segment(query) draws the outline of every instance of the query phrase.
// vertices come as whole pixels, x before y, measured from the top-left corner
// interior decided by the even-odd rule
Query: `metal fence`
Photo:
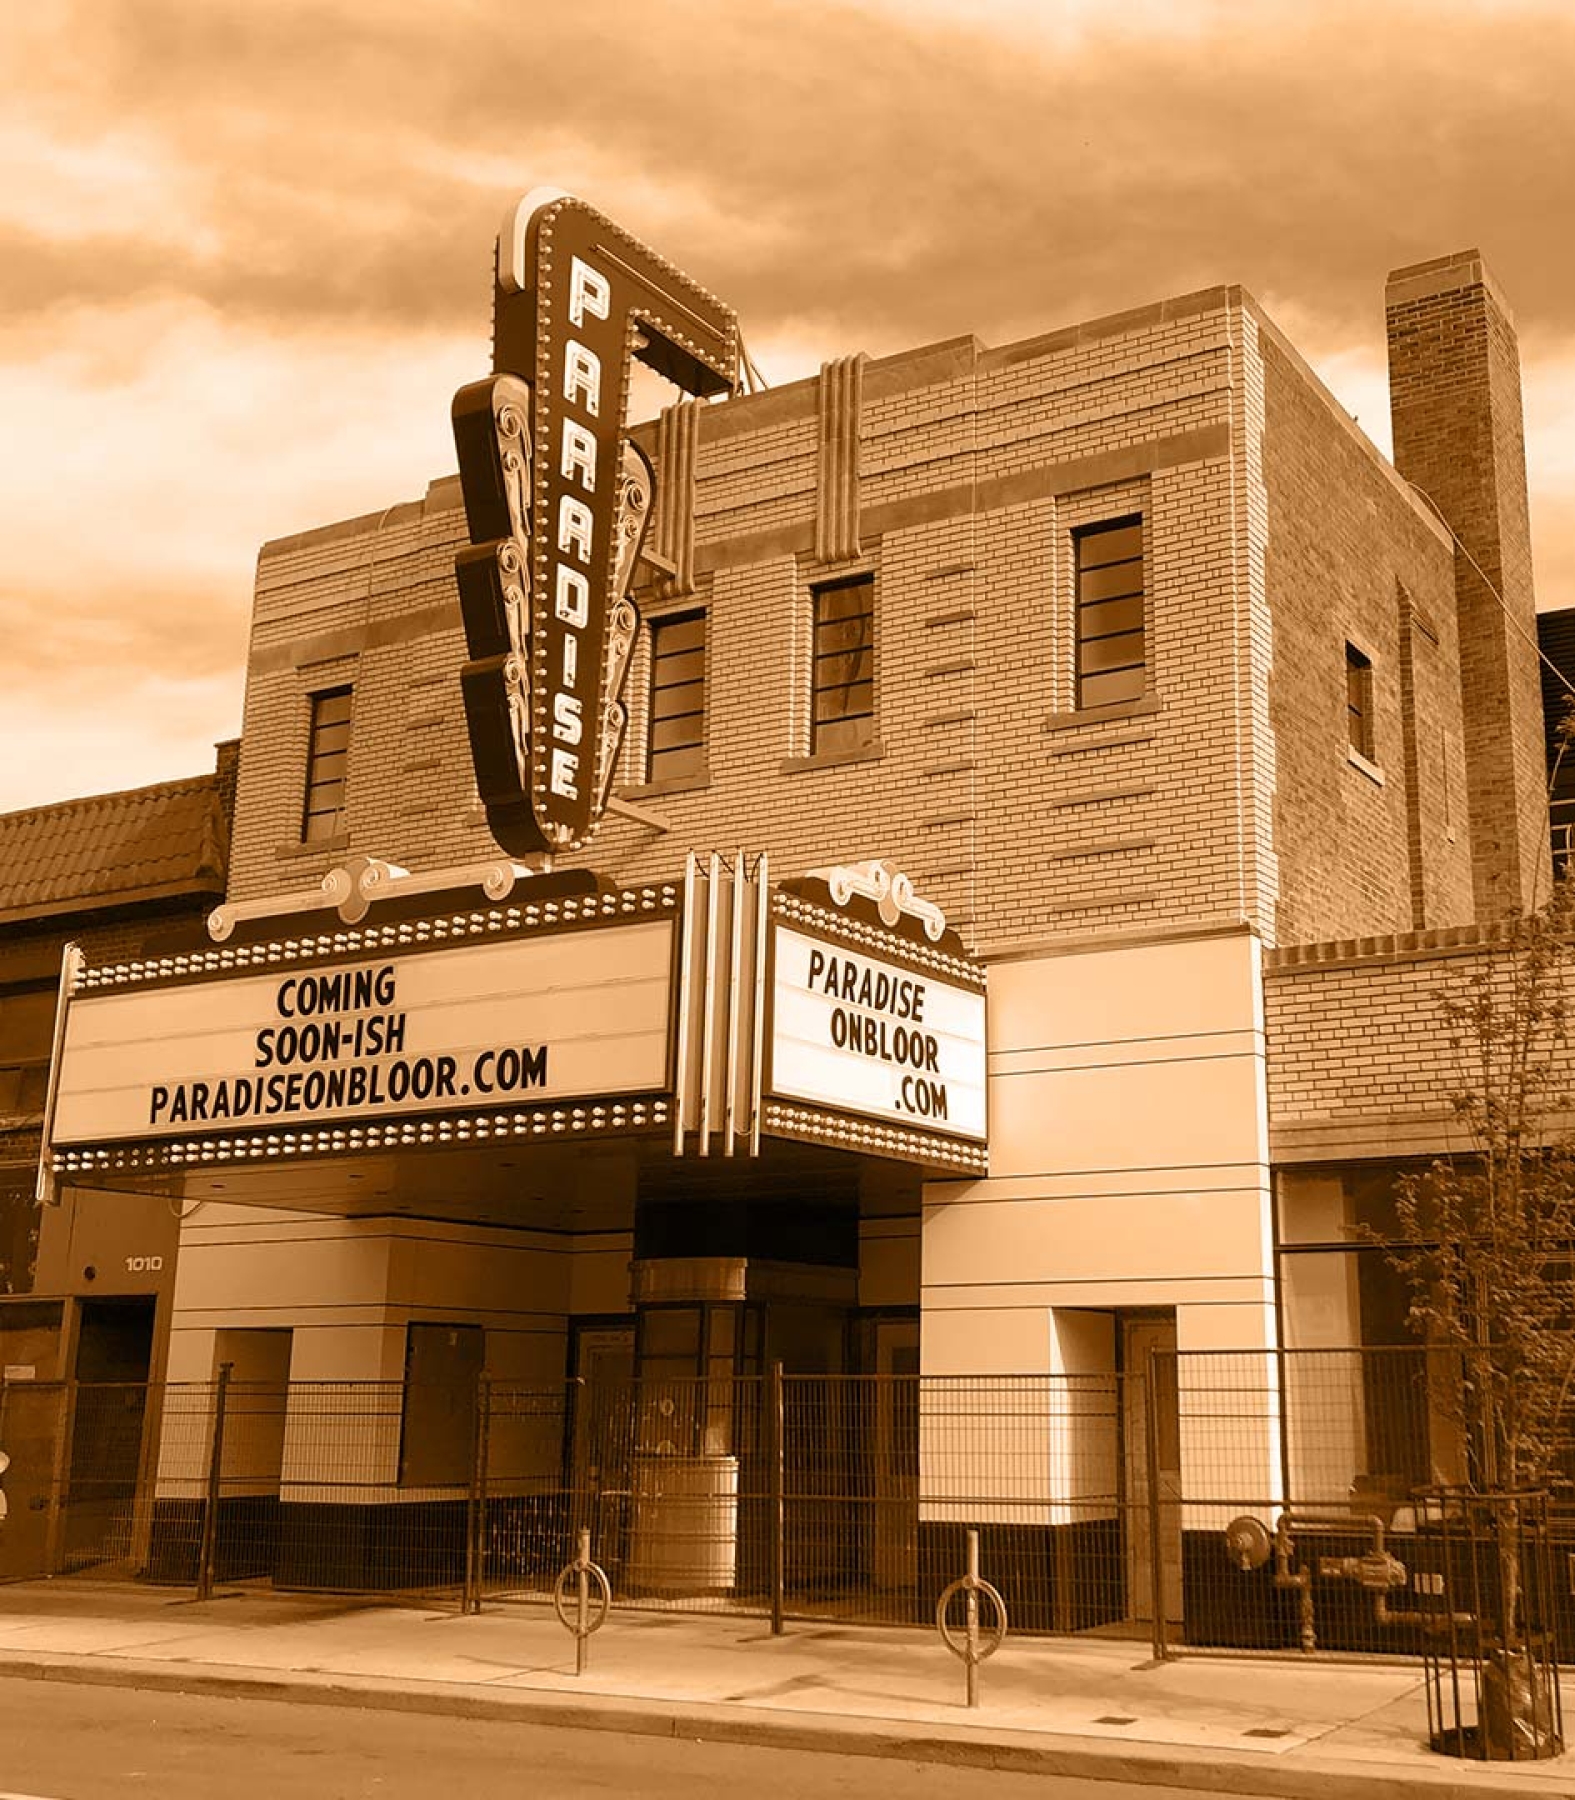
[[[1124,1492],[1116,1446],[1122,1420],[1121,1378],[964,1378],[786,1376],[581,1386],[551,1392],[484,1383],[480,1395],[473,1593],[490,1599],[545,1594],[584,1526],[623,1604],[879,1623],[927,1623],[939,1593],[962,1569],[967,1529],[980,1528],[986,1561],[1023,1628],[1073,1630],[1122,1618],[1129,1586],[1139,1591],[1135,1616],[1147,1619],[1145,1576],[1129,1584],[1122,1543],[1134,1539],[1147,1569],[1147,1503]]]
[[[0,1385],[0,1446],[10,1453],[0,1578],[92,1572],[212,1590],[217,1582],[443,1599],[458,1609],[545,1597],[584,1528],[621,1605],[875,1623],[925,1624],[942,1589],[964,1570],[968,1530],[980,1532],[983,1573],[1003,1592],[1016,1630],[1134,1635],[1161,1653],[1212,1648],[1417,1653],[1431,1612],[1446,1611],[1449,1559],[1433,1544],[1418,1488],[1469,1480],[1469,1446],[1451,1411],[1460,1365],[1422,1351],[1155,1353],[1141,1370],[1051,1377],[772,1376],[523,1386],[483,1377],[460,1388],[404,1382]],[[1554,1510],[1555,1566],[1575,1568],[1575,1509]],[[1554,1632],[1562,1658],[1575,1658],[1575,1600],[1554,1594]]]

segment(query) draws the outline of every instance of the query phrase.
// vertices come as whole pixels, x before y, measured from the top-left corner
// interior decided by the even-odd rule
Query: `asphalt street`
[[[706,1792],[748,1794],[752,1800],[871,1800],[941,1800],[1176,1800],[1213,1790],[1143,1786],[851,1756],[497,1722],[22,1680],[0,1680],[0,1800],[121,1800],[143,1794],[163,1800],[472,1800],[473,1796],[531,1795],[531,1800],[594,1800],[597,1796],[687,1800]]]

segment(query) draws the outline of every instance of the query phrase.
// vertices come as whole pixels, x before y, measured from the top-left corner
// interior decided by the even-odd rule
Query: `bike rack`
[[[561,1570],[553,1589],[553,1606],[559,1620],[576,1638],[576,1676],[584,1673],[588,1655],[588,1640],[606,1621],[611,1607],[611,1587],[606,1574],[590,1557],[591,1533],[587,1527],[578,1532],[578,1555]],[[571,1617],[569,1591],[572,1577],[575,1603]]]
[[[1008,1633],[1007,1609],[999,1591],[979,1575],[979,1531],[970,1528],[967,1533],[967,1573],[943,1590],[936,1604],[936,1627],[946,1647],[966,1664],[967,1704],[970,1708],[978,1706],[978,1667],[1001,1647]],[[952,1628],[948,1616],[952,1601],[960,1593],[965,1596],[965,1620],[961,1638]],[[981,1597],[995,1609],[996,1619],[992,1626],[981,1628],[980,1603]]]

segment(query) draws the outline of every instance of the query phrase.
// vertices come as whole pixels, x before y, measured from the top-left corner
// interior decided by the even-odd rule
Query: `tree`
[[[1575,971],[1575,883],[1561,875],[1541,909],[1507,918],[1463,982],[1442,1001],[1445,1025],[1462,1079],[1451,1101],[1473,1144],[1470,1155],[1436,1161],[1426,1173],[1401,1179],[1396,1197],[1397,1233],[1384,1248],[1408,1287],[1410,1326],[1430,1350],[1430,1400],[1459,1431],[1470,1485],[1477,1495],[1502,1497],[1493,1549],[1497,1563],[1496,1622],[1482,1654],[1480,1724],[1486,1755],[1514,1758],[1549,1736],[1549,1701],[1527,1639],[1521,1497],[1549,1486],[1567,1449],[1575,1351],[1575,1146],[1569,1135],[1568,1051],[1569,987]]]
[[[1570,1104],[1564,1084],[1568,977],[1575,968],[1575,887],[1561,879],[1547,908],[1505,921],[1501,942],[1481,957],[1462,988],[1442,1002],[1450,1043],[1468,1079],[1450,1099],[1473,1144],[1470,1156],[1438,1160],[1425,1174],[1402,1179],[1397,1196],[1397,1236],[1387,1256],[1409,1286],[1411,1326],[1428,1345],[1461,1352],[1457,1391],[1442,1398],[1465,1435],[1476,1486],[1516,1491],[1543,1485],[1554,1471],[1575,1373],[1575,1315],[1571,1259],[1575,1238],[1575,1146],[1560,1123]]]

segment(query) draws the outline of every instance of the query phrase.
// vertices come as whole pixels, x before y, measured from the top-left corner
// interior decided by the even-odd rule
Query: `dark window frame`
[[[810,716],[809,754],[830,757],[865,750],[875,741],[875,577],[871,571],[812,584]],[[865,603],[856,610],[847,610],[845,595],[863,595]]]
[[[1373,766],[1377,766],[1373,713],[1373,660],[1356,645],[1346,640],[1345,649],[1347,740],[1349,749]]]
[[[1074,705],[1078,711],[1144,699],[1149,687],[1146,542],[1143,512],[1135,511],[1074,529]],[[1131,541],[1124,536],[1136,530],[1137,555],[1125,554]]]
[[[658,616],[650,620],[650,668],[646,779],[649,783],[700,782],[707,777],[709,612],[703,607]],[[698,626],[698,642],[671,641],[664,647],[662,639],[678,640],[681,633]],[[691,673],[696,664],[679,660],[698,658],[698,675]],[[692,731],[684,732],[685,721],[694,721]],[[698,695],[678,691],[698,688]]]
[[[345,684],[315,692],[309,698],[309,717],[305,779],[300,832],[301,843],[308,844],[332,840],[344,830],[346,814],[348,760],[353,718],[353,685]]]
[[[58,1003],[58,984],[29,981],[0,989],[0,1116],[41,1117],[46,1100]]]

